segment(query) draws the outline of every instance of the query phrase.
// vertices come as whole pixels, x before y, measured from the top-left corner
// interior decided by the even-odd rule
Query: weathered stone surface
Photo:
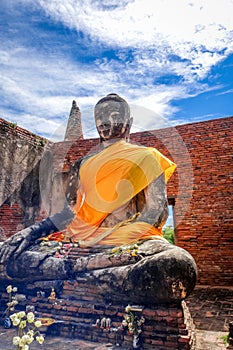
[[[77,280],[81,277],[85,277],[87,284],[96,285],[96,294],[99,294],[102,299],[111,302],[120,302],[129,300],[134,303],[152,304],[160,302],[169,302],[186,298],[194,288],[196,280],[196,266],[194,261],[188,253],[179,247],[172,246],[162,238],[156,240],[150,240],[145,242],[140,245],[138,254],[133,261],[129,258],[125,257],[125,261],[120,260],[122,262],[121,266],[116,266],[120,261],[115,257],[111,259],[106,257],[101,262],[107,262],[108,267],[97,268],[93,266],[93,270],[88,269],[88,263],[86,267],[88,272],[74,272]],[[112,263],[112,267],[108,266]]]
[[[36,281],[50,281],[63,280],[70,280],[77,281],[79,285],[76,294],[80,293],[80,298],[87,292],[91,294],[94,285],[94,288],[97,300],[105,302],[126,302],[129,300],[134,303],[153,304],[160,302],[170,302],[185,299],[194,288],[196,280],[196,266],[194,260],[187,252],[180,248],[169,244],[165,239],[160,238],[146,241],[138,245],[137,254],[132,254],[133,250],[127,246],[123,246],[113,249],[108,249],[100,253],[91,248],[88,255],[75,258],[71,256],[66,258],[56,258],[55,254],[58,244],[45,248],[39,244],[21,252],[19,256],[13,254],[7,266],[5,266],[5,275],[2,268],[1,277],[23,281],[27,284]],[[79,248],[79,255],[83,249]]]
[[[34,223],[35,222],[35,218],[39,211],[41,203],[40,196],[39,165],[40,160],[45,150],[45,147],[47,140],[26,131],[15,124],[4,122],[0,117],[0,143],[1,147],[0,158],[0,162],[1,166],[0,171],[0,206],[4,203],[11,205],[16,202],[18,203],[24,214],[22,225],[26,227]]]

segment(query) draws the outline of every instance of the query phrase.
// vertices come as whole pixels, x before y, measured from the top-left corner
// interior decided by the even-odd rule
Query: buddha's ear
[[[129,128],[130,130],[133,122],[133,117],[130,117],[129,122]]]
[[[131,117],[127,120],[125,130],[125,134],[126,138],[129,138],[130,132],[131,127],[133,122],[133,118]]]

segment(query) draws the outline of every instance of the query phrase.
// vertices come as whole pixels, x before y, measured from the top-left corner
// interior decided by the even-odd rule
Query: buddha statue
[[[163,238],[162,229],[168,215],[168,205],[166,191],[166,185],[177,166],[154,148],[130,143],[130,131],[132,120],[128,103],[117,94],[109,94],[96,104],[94,113],[96,125],[100,138],[99,148],[74,163],[71,169],[67,190],[67,203],[62,211],[13,235],[0,248],[0,279],[15,279],[28,281],[76,279],[83,276],[96,285],[97,295],[104,300],[113,301],[128,301],[143,304],[181,300],[187,297],[194,288],[196,280],[196,265],[191,255],[183,249],[173,245]],[[69,243],[77,246],[81,249],[90,249],[91,254],[73,259],[66,258],[58,259],[55,253],[58,241],[60,245]]]
[[[54,288],[53,286],[50,294],[48,298],[48,300],[55,300],[56,298],[56,293],[54,289]]]

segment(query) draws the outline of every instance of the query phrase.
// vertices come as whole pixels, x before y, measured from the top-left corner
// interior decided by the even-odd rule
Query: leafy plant
[[[12,129],[16,129],[17,127],[17,123],[15,122],[10,122],[9,125]]]
[[[174,228],[171,226],[167,226],[163,228],[163,234],[164,238],[168,240],[168,242],[172,243],[170,244],[175,244],[174,235]]]
[[[123,247],[115,247],[111,250],[111,254],[122,254],[126,253],[132,255],[130,256],[136,257],[138,254],[138,244],[133,243],[131,244],[126,245]]]
[[[227,345],[229,340],[229,334],[225,335],[224,335],[219,338],[224,342],[224,345]]]

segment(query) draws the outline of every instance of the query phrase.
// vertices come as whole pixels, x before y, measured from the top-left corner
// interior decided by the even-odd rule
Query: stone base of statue
[[[153,305],[130,305],[130,314],[139,321],[143,318],[143,324],[133,324],[133,327],[125,321],[129,315],[127,303],[99,303],[94,293],[94,286],[90,292],[80,293],[78,297],[76,292],[79,285],[74,281],[70,280],[68,281],[48,281],[43,283],[37,282],[30,284],[24,289],[24,293],[27,294],[27,300],[19,304],[21,309],[25,305],[34,305],[37,314],[41,317],[47,317],[57,320],[47,329],[46,336],[60,336],[91,341],[101,344],[109,344],[109,349],[115,349],[119,347],[123,350],[136,349],[158,349],[163,350],[168,349],[191,350],[195,350],[195,332],[191,317],[184,301],[179,301],[171,303],[157,303]],[[56,284],[56,289],[61,291],[59,297],[53,300],[48,299],[51,289],[52,284]],[[39,290],[42,287],[46,294],[35,296],[35,290]],[[7,300],[7,295],[2,293],[2,300]]]
[[[101,247],[82,249],[70,244],[63,245],[53,242],[39,243],[29,250],[25,251],[9,263],[7,269],[12,279],[10,283],[17,285],[19,290],[27,296],[27,303],[32,304],[41,315],[55,318],[57,322],[47,330],[52,334],[67,335],[100,342],[110,342],[131,348],[133,343],[139,347],[150,349],[157,346],[161,349],[170,349],[173,343],[175,349],[192,349],[193,339],[193,333],[188,326],[184,300],[193,291],[196,280],[196,266],[192,257],[185,250],[170,244],[165,239],[159,238],[147,240],[134,244],[105,249]],[[137,318],[143,317],[145,321],[140,330],[140,340],[134,327],[122,326],[127,305],[132,309],[132,314]],[[8,285],[10,280],[3,279],[2,287]],[[50,299],[51,291],[54,287],[55,299]]]

